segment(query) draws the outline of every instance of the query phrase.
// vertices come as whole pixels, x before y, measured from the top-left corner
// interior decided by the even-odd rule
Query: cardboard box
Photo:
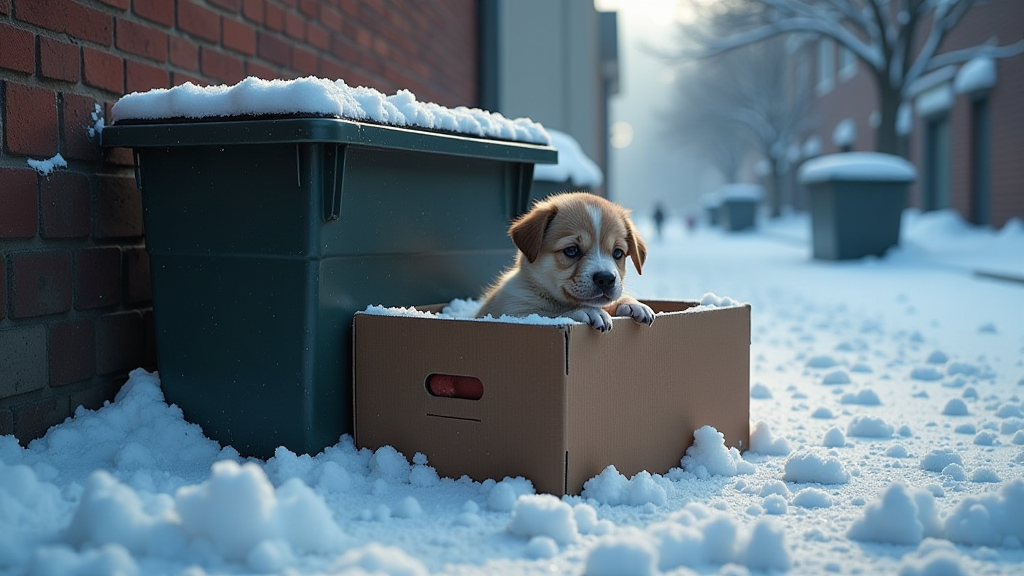
[[[696,302],[647,301],[659,315],[651,327],[641,326],[626,318],[615,318],[613,330],[603,334],[586,325],[534,325],[356,313],[354,320],[354,431],[356,445],[375,449],[388,444],[410,457],[421,451],[441,476],[457,478],[465,474],[477,481],[522,475],[532,481],[537,491],[557,495],[581,493],[584,483],[611,464],[628,477],[642,470],[661,474],[678,465],[697,428],[709,424],[724,434],[727,445],[747,449],[749,438],[750,305],[694,310]],[[476,400],[431,395],[430,375],[474,376],[483,390]],[[441,307],[422,307],[436,312]]]

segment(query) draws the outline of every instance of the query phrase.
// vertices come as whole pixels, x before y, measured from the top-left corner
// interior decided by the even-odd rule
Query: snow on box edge
[[[805,184],[835,181],[909,182],[916,180],[916,170],[910,162],[898,156],[875,152],[849,152],[824,156],[807,161],[799,170],[799,181]]]
[[[439,313],[422,310],[413,307],[388,307],[380,305],[369,305],[359,313],[378,316],[394,316],[499,323],[541,325],[572,325],[581,323],[566,317],[549,317],[533,314],[523,317],[504,315],[497,318],[489,315],[479,319],[475,315],[481,302],[470,299],[454,299]],[[675,313],[690,314],[703,312],[719,308],[747,307],[748,303],[738,301],[728,297],[721,297],[709,292],[704,294],[697,305]]]
[[[412,92],[403,89],[389,96],[369,87],[350,87],[341,79],[334,81],[310,76],[292,80],[265,80],[251,76],[234,85],[197,86],[189,82],[169,89],[157,89],[125,95],[113,105],[112,115],[115,122],[129,120],[163,120],[177,118],[195,119],[249,115],[310,114],[335,116],[352,120],[371,121],[387,125],[448,131],[467,135],[545,145],[551,144],[551,137],[542,125],[528,118],[509,119],[497,113],[462,106],[452,109],[434,103],[418,101]]]

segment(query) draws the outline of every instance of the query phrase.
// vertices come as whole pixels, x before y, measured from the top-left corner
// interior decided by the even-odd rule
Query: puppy
[[[509,229],[509,235],[519,250],[514,263],[485,294],[478,316],[523,316],[534,314],[550,317],[567,317],[590,325],[604,333],[613,328],[611,315],[632,317],[638,323],[651,325],[655,316],[650,307],[623,293],[623,284],[628,258],[640,274],[647,254],[646,245],[638,233],[626,209],[589,192],[555,194],[537,203],[529,212],[513,222]]]

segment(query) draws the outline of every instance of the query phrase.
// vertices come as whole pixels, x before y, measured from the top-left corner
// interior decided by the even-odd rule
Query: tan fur
[[[553,317],[569,317],[589,324],[603,332],[612,328],[610,315],[626,315],[643,324],[653,323],[654,314],[649,307],[622,293],[627,258],[632,261],[637,273],[641,273],[647,254],[646,246],[625,208],[590,193],[575,192],[556,194],[536,203],[532,210],[512,223],[508,233],[519,250],[515,262],[485,294],[478,316],[526,316],[532,314]],[[579,250],[579,256],[568,255],[565,250],[573,245]],[[621,251],[620,258],[614,258],[617,249]]]

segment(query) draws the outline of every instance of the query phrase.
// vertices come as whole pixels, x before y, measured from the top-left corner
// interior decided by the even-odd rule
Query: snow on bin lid
[[[964,94],[988,90],[994,87],[996,83],[996,68],[995,63],[990,57],[976,57],[964,64],[958,71],[954,81],[954,87],[957,93]]]
[[[874,181],[897,182],[913,182],[916,177],[915,167],[908,161],[895,155],[873,152],[848,152],[819,157],[808,161],[802,165],[799,171],[799,181],[805,184],[832,181]]]
[[[595,187],[601,185],[603,181],[603,175],[601,169],[585,154],[576,140],[570,135],[558,130],[548,129],[548,133],[551,138],[551,145],[558,150],[558,164],[540,164],[535,167],[534,180],[553,182],[561,182],[570,181],[575,187]]]
[[[113,121],[187,118],[192,119],[256,115],[309,114],[330,116],[389,125],[455,132],[467,135],[547,145],[552,139],[542,125],[527,118],[507,119],[500,114],[462,106],[452,109],[434,103],[417,101],[416,96],[406,89],[389,96],[369,87],[350,87],[343,81],[309,77],[292,80],[267,80],[249,77],[232,86],[223,85],[202,87],[188,83],[168,89],[157,89],[125,95],[116,102],[112,110]]]
[[[719,190],[719,197],[723,200],[739,200],[760,201],[763,196],[763,189],[760,185],[749,183],[730,183],[722,186]]]

